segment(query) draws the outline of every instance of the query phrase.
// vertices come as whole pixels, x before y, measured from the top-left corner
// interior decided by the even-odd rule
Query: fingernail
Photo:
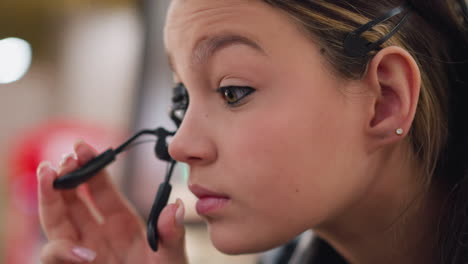
[[[48,161],[45,161],[41,162],[37,169],[37,176],[43,176],[45,169],[52,169],[51,167],[51,163]]]
[[[82,139],[79,139],[75,141],[74,145],[75,147],[81,144],[85,143],[86,142]]]
[[[183,201],[179,198],[176,199],[176,203],[178,206],[175,216],[176,222],[179,226],[183,226],[184,220],[185,209],[184,206]]]
[[[63,155],[61,160],[59,164],[60,168],[61,167],[68,163],[69,161],[70,160],[75,157],[74,153],[68,153],[70,154],[65,154]]]
[[[80,139],[75,142],[74,147],[75,153],[77,152],[79,148],[85,144],[85,141],[81,139]]]
[[[81,259],[89,262],[93,261],[96,257],[96,253],[93,251],[89,249],[81,247],[74,247],[72,250],[73,254]]]

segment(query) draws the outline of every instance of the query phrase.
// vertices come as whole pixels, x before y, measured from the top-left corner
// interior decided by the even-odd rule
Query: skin
[[[419,195],[425,191],[419,179],[424,176],[405,138],[414,117],[420,89],[420,72],[414,60],[403,48],[388,47],[377,54],[371,62],[366,76],[358,81],[343,80],[331,72],[321,56],[318,47],[284,14],[260,1],[235,0],[225,1],[175,0],[171,2],[165,31],[165,45],[174,71],[175,81],[184,83],[189,93],[190,101],[183,123],[170,145],[170,154],[176,159],[190,165],[190,184],[195,184],[230,197],[228,206],[204,216],[208,223],[212,242],[220,251],[231,254],[257,252],[281,245],[307,229],[313,229],[330,243],[352,263],[419,263],[431,245],[424,232],[434,224],[420,221],[434,215],[427,203],[437,201],[430,195]],[[255,46],[237,42],[224,45],[212,53],[198,50],[200,43],[227,35],[239,35],[256,43]],[[226,97],[216,91],[220,86],[251,86],[256,92],[244,97],[237,106],[226,105]],[[405,132],[402,136],[396,135],[396,128],[402,128]]]
[[[230,254],[258,252],[281,245],[305,230],[312,229],[329,243],[351,263],[431,263],[432,241],[428,235],[436,225],[428,219],[434,219],[440,206],[436,192],[427,192],[420,180],[424,177],[417,160],[413,156],[406,137],[414,117],[420,89],[420,74],[414,59],[401,47],[386,47],[372,59],[363,79],[355,81],[343,80],[334,74],[321,56],[319,47],[284,14],[258,0],[172,0],[165,30],[165,43],[172,65],[176,82],[184,82],[191,100],[183,122],[168,148],[172,157],[191,166],[189,184],[195,184],[230,197],[227,206],[202,216],[207,220],[213,245],[221,251]],[[89,248],[98,254],[93,263],[187,263],[184,251],[184,229],[176,220],[176,211],[184,207],[173,204],[164,209],[158,223],[161,240],[159,253],[153,253],[146,244],[145,228],[141,220],[103,171],[87,183],[92,203],[83,203],[82,190],[58,191],[52,188],[52,180],[82,165],[96,154],[88,144],[76,143],[74,157],[67,157],[56,171],[45,162],[38,168],[41,224],[49,241],[42,251],[42,261],[47,264],[84,262],[71,252],[75,246]],[[216,89],[227,86],[248,86],[251,93],[234,106],[227,104],[226,97]],[[196,47],[215,36],[217,40],[232,34],[243,37],[231,37],[211,53],[206,49],[196,51]],[[397,127],[405,132],[400,136],[395,134]],[[237,88],[231,92],[247,91]],[[99,218],[89,212],[98,212]]]

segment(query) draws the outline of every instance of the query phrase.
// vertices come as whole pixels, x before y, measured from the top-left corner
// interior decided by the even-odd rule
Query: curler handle
[[[154,201],[148,221],[147,226],[147,237],[150,247],[156,252],[158,248],[158,242],[159,236],[157,230],[157,223],[161,212],[167,204],[170,193],[172,188],[169,182],[165,181],[166,182],[161,183]]]
[[[85,182],[94,176],[98,172],[115,160],[116,152],[112,149],[108,149],[108,150],[97,156],[88,162],[82,167],[59,178],[53,181],[53,187],[56,189],[72,189]]]

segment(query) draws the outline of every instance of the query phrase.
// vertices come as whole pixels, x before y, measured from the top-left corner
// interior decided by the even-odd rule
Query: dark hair
[[[467,6],[465,0],[382,0],[378,1],[360,0],[345,0],[341,1],[323,0],[263,0],[267,3],[286,12],[320,47],[332,71],[347,79],[360,79],[367,69],[367,64],[376,52],[371,52],[366,56],[358,58],[348,56],[344,51],[343,42],[347,35],[361,26],[386,13],[390,10],[405,3],[409,4],[412,14],[398,32],[381,46],[397,45],[406,49],[414,58],[420,68],[422,81],[420,96],[415,118],[409,136],[414,153],[419,159],[428,177],[424,179],[428,190],[435,187],[445,189],[445,198],[437,232],[437,244],[436,253],[440,264],[468,263],[468,77],[467,65],[468,61],[468,40],[466,28],[466,18],[462,15]],[[363,37],[372,42],[380,39],[391,31],[402,18],[397,16],[364,33]]]

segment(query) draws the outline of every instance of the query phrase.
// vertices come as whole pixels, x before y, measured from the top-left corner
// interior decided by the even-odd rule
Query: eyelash
[[[225,102],[227,106],[231,107],[235,107],[240,105],[244,99],[256,91],[252,87],[246,86],[225,86],[217,89],[217,91],[221,96]],[[233,93],[234,94],[239,91],[242,91],[242,95],[233,102],[229,102],[227,98],[229,92]]]

